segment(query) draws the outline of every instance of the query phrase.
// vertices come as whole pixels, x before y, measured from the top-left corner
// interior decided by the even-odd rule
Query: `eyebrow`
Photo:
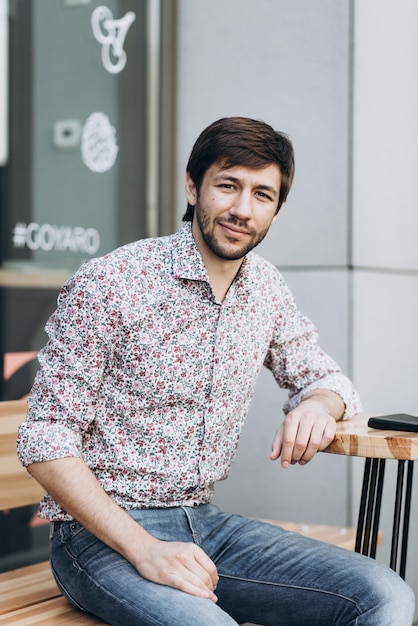
[[[223,174],[221,172],[214,176],[215,180],[219,180],[230,181],[239,184],[242,182],[241,179],[227,173]],[[269,185],[259,183],[261,184],[256,183],[253,187],[259,190],[267,191],[276,196],[277,197],[279,196],[279,192],[276,188]]]

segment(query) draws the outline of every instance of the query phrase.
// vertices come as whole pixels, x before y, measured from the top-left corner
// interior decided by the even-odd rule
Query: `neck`
[[[208,269],[203,258],[210,280],[211,286],[216,298],[219,302],[223,302],[229,289],[239,270],[243,260],[240,260],[239,265],[234,265],[234,267],[228,267],[226,272],[219,268]]]
[[[211,286],[217,300],[221,302],[223,301],[243,262],[243,258],[232,260],[223,259],[215,254],[208,248],[203,239],[199,228],[194,223],[192,227],[192,232],[196,243],[209,277]]]

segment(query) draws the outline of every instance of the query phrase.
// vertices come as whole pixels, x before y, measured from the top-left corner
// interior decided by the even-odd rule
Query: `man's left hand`
[[[291,464],[299,463],[303,465],[309,462],[318,451],[323,450],[334,440],[336,429],[336,419],[340,419],[344,411],[344,404],[339,396],[331,392],[322,391],[317,393],[314,392],[305,398],[295,409],[288,413],[274,437],[270,459],[275,460],[281,457],[281,464],[285,469]],[[326,402],[322,401],[325,397]]]

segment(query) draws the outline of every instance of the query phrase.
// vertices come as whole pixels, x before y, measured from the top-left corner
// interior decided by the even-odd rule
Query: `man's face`
[[[281,175],[278,165],[273,164],[257,169],[244,166],[236,166],[224,169],[218,164],[214,164],[206,171],[199,193],[188,174],[186,180],[186,194],[188,201],[195,209],[192,228],[195,239],[200,250],[225,260],[239,260],[263,240],[271,225],[275,221],[280,189]]]

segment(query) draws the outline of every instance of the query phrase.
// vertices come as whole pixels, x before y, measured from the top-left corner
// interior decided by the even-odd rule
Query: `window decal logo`
[[[55,251],[66,252],[81,252],[93,255],[98,252],[100,245],[100,236],[98,231],[94,228],[85,228],[78,226],[73,227],[52,225],[48,223],[41,225],[35,222],[28,223],[24,222],[17,222],[13,229],[12,239],[14,248],[27,248],[33,251],[37,250],[41,250],[45,252]]]
[[[127,61],[127,55],[123,48],[127,33],[136,16],[133,11],[129,11],[121,19],[114,19],[112,13],[108,7],[102,5],[96,8],[93,12],[91,18],[91,26],[95,38],[102,46],[101,56],[104,68],[111,74],[119,74],[124,68]]]
[[[111,124],[107,115],[101,112],[94,112],[89,117],[84,125],[82,132],[81,149],[82,159],[85,165],[92,171],[98,173],[104,173],[112,168],[116,160],[119,149],[117,143],[116,130]]]

